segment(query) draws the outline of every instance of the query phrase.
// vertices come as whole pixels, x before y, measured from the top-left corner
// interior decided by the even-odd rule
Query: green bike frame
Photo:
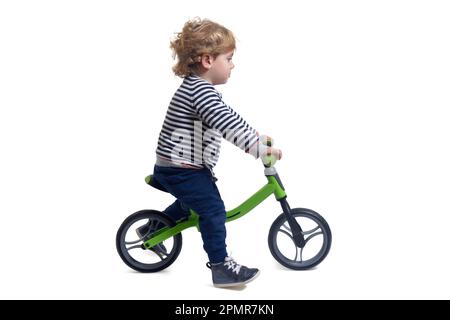
[[[268,183],[248,199],[239,206],[232,210],[226,213],[226,223],[237,219],[243,216],[260,204],[272,194],[274,194],[276,199],[279,201],[287,197],[285,191],[276,173],[273,175],[268,175],[266,176]],[[143,248],[148,249],[161,242],[179,233],[185,229],[195,226],[199,230],[199,216],[194,210],[190,210],[191,215],[187,220],[178,223],[172,227],[165,227],[154,233],[153,237],[142,244]],[[146,178],[146,182],[149,183],[152,177],[150,176]]]

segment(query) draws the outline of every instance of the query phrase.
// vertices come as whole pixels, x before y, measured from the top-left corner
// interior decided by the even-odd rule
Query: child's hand
[[[264,145],[268,146],[269,147],[273,146],[273,138],[270,137],[266,135],[260,135],[259,138],[260,142]]]
[[[275,159],[280,160],[282,157],[282,151],[279,149],[271,147],[269,147],[267,151],[268,156],[269,155],[272,154],[277,158]]]
[[[265,167],[271,167],[275,165],[276,161],[280,160],[282,157],[282,152],[280,149],[272,148],[274,147],[269,147],[264,150],[262,155],[261,158],[263,163]]]

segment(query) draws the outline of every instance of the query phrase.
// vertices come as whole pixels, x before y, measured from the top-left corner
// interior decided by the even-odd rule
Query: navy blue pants
[[[209,169],[191,169],[167,167],[155,166],[153,176],[153,178],[157,181],[173,195],[177,200],[164,211],[168,215],[176,221],[189,215],[189,207],[199,214],[199,220],[200,230],[203,241],[203,247],[208,255],[210,263],[216,263],[223,262],[227,254],[225,241],[226,235],[225,220],[226,222],[226,210],[213,176]]]

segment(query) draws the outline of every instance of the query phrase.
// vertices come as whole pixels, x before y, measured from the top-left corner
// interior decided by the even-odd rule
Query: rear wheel
[[[153,226],[158,229],[175,226],[175,222],[169,217],[163,213],[153,210],[143,210],[135,213],[126,218],[118,230],[116,237],[116,247],[119,254],[123,261],[131,268],[140,272],[156,272],[164,269],[168,267],[177,259],[182,247],[182,237],[180,233],[166,240],[150,249],[146,249],[142,246],[143,242],[151,238],[153,233],[149,233],[141,236],[135,231],[140,227],[146,224]]]
[[[317,213],[309,209],[297,208],[291,210],[292,214],[302,229],[306,244],[303,248],[297,247],[294,241],[291,230],[287,221],[285,214],[281,214],[273,223],[269,232],[268,241],[270,251],[273,256],[279,263],[288,268],[296,270],[304,270],[312,268],[316,266],[323,261],[327,255],[331,247],[332,237],[331,231],[325,219]]]

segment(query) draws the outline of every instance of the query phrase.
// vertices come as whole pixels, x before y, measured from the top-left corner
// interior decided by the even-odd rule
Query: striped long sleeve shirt
[[[216,164],[219,156],[222,137],[247,152],[258,158],[259,139],[255,130],[238,114],[230,107],[223,102],[221,94],[207,81],[197,76],[187,76],[174,95],[168,108],[160,134],[156,151],[158,165],[180,167],[199,168],[208,167],[211,171]]]

